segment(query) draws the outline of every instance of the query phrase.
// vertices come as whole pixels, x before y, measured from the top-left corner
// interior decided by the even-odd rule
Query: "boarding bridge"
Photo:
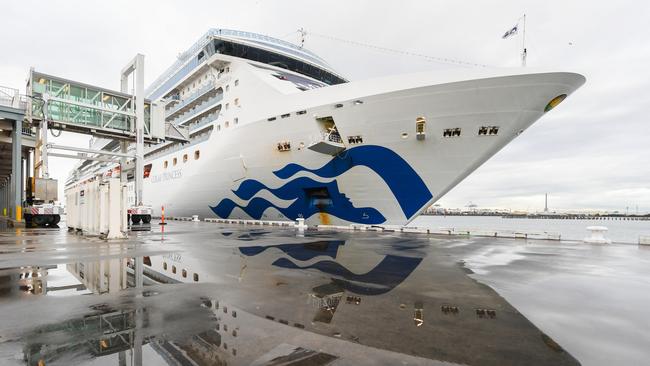
[[[136,105],[134,96],[126,93],[114,91],[38,72],[32,69],[29,76],[27,87],[28,98],[26,111],[27,117],[36,127],[44,117],[44,108],[47,104],[46,114],[51,129],[61,130],[110,138],[134,140],[136,133]],[[144,143],[158,143],[164,141],[179,141],[184,142],[189,140],[189,131],[180,127],[164,123],[164,106],[159,106],[146,99],[144,105]]]

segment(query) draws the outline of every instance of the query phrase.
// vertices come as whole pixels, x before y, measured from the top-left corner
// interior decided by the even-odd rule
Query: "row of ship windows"
[[[351,103],[354,105],[360,105],[364,103],[362,100],[356,100]],[[296,111],[296,115],[303,115],[307,113],[307,111],[306,110]],[[288,113],[280,115],[280,118],[286,118],[290,117],[291,113]],[[334,108],[340,108],[344,106],[344,105],[340,103],[334,105]],[[269,121],[274,121],[278,118],[274,117],[271,117],[266,119]]]
[[[360,105],[364,103],[362,100],[356,100],[351,103],[354,105]],[[296,115],[303,115],[307,113],[307,111],[306,110],[296,111]],[[288,113],[280,115],[280,118],[287,118],[291,116],[291,113]],[[342,108],[344,105],[340,103],[334,105],[334,108]],[[266,121],[274,121],[278,118],[276,117],[271,117],[266,119],[268,120]]]
[[[200,157],[200,150],[195,150],[194,153],[194,160],[198,160]],[[189,160],[188,155],[189,154],[184,154],[183,157],[183,163],[185,163]],[[175,166],[177,165],[178,161],[178,160],[175,156],[172,160],[172,165]],[[163,164],[163,168],[168,168],[169,164],[169,163],[166,159]]]
[[[227,120],[224,124],[224,128],[228,128],[230,126],[230,122],[228,121]],[[233,120],[233,124],[236,125],[238,124],[238,118],[234,118]],[[220,131],[221,129],[221,124],[217,124],[217,131]]]
[[[481,126],[478,130],[478,136],[494,136],[498,135],[499,130],[499,126]],[[462,128],[450,128],[443,130],[443,137],[457,137],[461,136]],[[423,132],[418,131],[419,134]]]
[[[182,269],[181,274],[183,278],[187,278],[188,274],[187,270],[186,269]],[[197,273],[193,273],[193,278],[194,282],[198,282],[199,280],[199,276]],[[175,265],[172,265],[171,267],[171,271],[174,275],[175,274],[177,273],[177,269]],[[163,268],[165,271],[168,270],[168,264],[165,262],[163,262]]]
[[[287,118],[291,117],[291,113],[280,114],[280,118]],[[356,100],[351,104],[358,105],[363,104],[363,100]],[[301,111],[297,111],[296,114],[298,115],[302,115],[307,113],[306,109]],[[271,122],[275,121],[278,117],[270,117],[266,119],[267,121]],[[339,108],[343,107],[343,104],[339,103],[334,105],[334,108]]]
[[[200,78],[192,83],[192,87],[189,86],[181,91],[181,95],[183,95],[186,93],[190,94],[190,91],[196,88],[198,82],[198,87],[200,88],[202,84],[202,81],[205,82],[207,81],[210,74],[206,73],[203,78],[204,79],[200,79]],[[227,66],[224,71],[221,72],[224,73],[222,72],[228,73],[231,69]],[[234,80],[234,85],[237,86],[239,85],[239,79]],[[229,85],[226,85],[226,91],[230,90],[229,89]],[[221,73],[219,73],[220,77]]]

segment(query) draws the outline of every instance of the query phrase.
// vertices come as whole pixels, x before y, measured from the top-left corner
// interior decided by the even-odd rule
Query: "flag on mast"
[[[517,34],[518,30],[518,24],[517,24],[509,30],[505,32],[505,33],[502,37],[502,39],[506,39],[513,35]]]

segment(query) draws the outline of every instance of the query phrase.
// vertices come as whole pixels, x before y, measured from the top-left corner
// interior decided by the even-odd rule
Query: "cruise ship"
[[[577,73],[518,69],[467,68],[384,77],[360,81],[350,81],[317,55],[303,47],[264,35],[224,29],[211,29],[177,59],[146,91],[148,99],[165,105],[165,121],[190,129],[190,142],[170,142],[148,146],[145,157],[144,203],[152,206],[158,216],[163,206],[166,215],[265,220],[295,220],[303,217],[308,225],[406,225],[586,81]]]

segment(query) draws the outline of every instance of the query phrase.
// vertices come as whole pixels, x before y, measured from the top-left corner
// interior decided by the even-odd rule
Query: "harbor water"
[[[453,228],[457,231],[462,230],[477,231],[505,231],[531,233],[548,233],[559,234],[562,240],[580,241],[589,236],[586,228],[590,226],[604,226],[608,228],[607,237],[616,243],[623,243],[638,244],[640,236],[650,236],[650,221],[604,220],[570,220],[548,219],[504,218],[497,216],[430,216],[424,215],[417,218],[408,225],[436,230],[443,228]]]

